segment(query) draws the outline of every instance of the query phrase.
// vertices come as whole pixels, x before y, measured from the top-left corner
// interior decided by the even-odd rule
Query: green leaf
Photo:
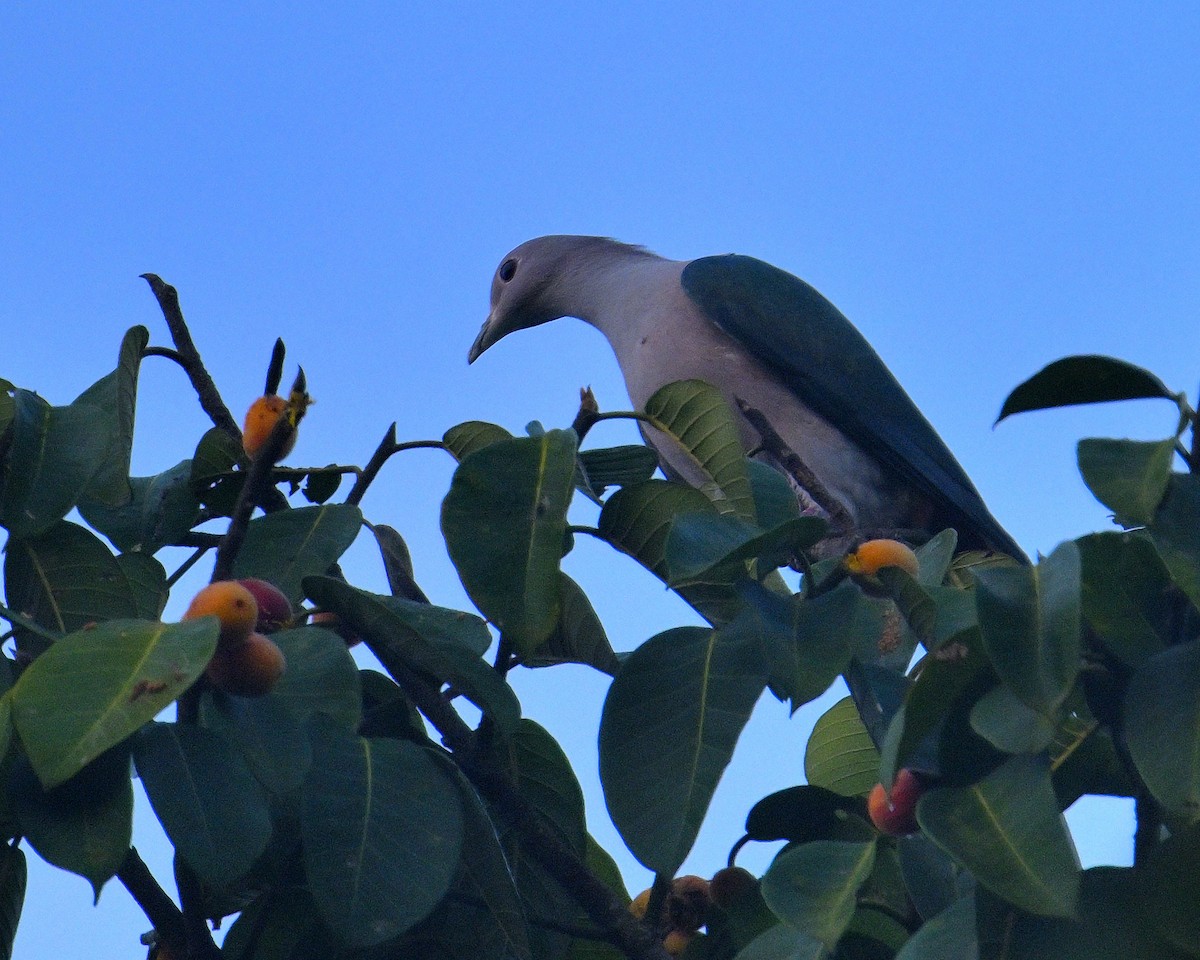
[[[0,959],[12,960],[14,942],[25,896],[27,876],[27,866],[24,852],[15,846],[6,845],[0,852]]]
[[[706,512],[716,515],[716,507],[694,487],[662,480],[650,480],[618,490],[605,503],[598,521],[599,534],[615,548],[635,559],[665,583],[669,576],[664,546],[671,526],[676,517],[685,513]],[[698,584],[677,589],[677,593],[712,623],[729,620],[740,607],[736,594],[727,582],[715,584]]]
[[[10,541],[6,548],[5,569],[5,594],[9,605],[33,621],[55,632],[70,633],[94,622],[135,616],[139,613],[141,589],[131,586],[121,565],[99,538],[85,528],[60,520],[38,536]],[[28,630],[16,627],[17,645],[25,652],[35,654],[45,649],[47,641]]]
[[[959,900],[925,923],[919,929],[896,955],[895,960],[977,960],[980,956],[975,927],[975,903],[973,897],[968,896]]]
[[[53,408],[33,392],[16,390],[11,442],[5,464],[3,491],[0,495],[0,524],[6,527],[13,538],[35,536],[53,525],[77,504],[91,479],[103,465],[107,450],[107,439],[102,426],[103,413],[97,407],[81,404]]]
[[[625,660],[606,697],[600,728],[600,774],[609,811],[625,842],[640,862],[656,872],[672,876],[691,848],[721,774],[731,758],[738,737],[766,683],[767,668],[758,638],[684,626],[660,634],[645,642]]]
[[[1140,915],[1136,901],[1137,876],[1131,870],[1104,867],[1083,872],[1077,913],[1073,918],[1038,917],[1009,910],[1002,913],[998,934],[1008,946],[1007,957],[1051,958],[1055,960],[1165,960],[1172,957],[1182,960],[1181,955],[1166,948],[1155,936],[1160,930],[1149,923],[1144,915]],[[1194,949],[1196,941],[1193,937],[1185,946]]]
[[[166,583],[167,577],[165,570],[160,562],[151,556],[138,552],[118,554],[116,561],[130,589],[135,605],[134,615],[137,619],[150,620],[160,619],[169,598],[169,588]]]
[[[122,341],[117,368],[78,397],[74,403],[96,407],[103,412],[107,449],[102,467],[90,481],[86,491],[87,498],[110,507],[118,507],[130,498],[128,479],[133,440],[138,376],[143,353],[149,341],[149,332],[144,326],[134,326],[127,331]]]
[[[671,525],[665,546],[666,561],[672,587],[694,583],[733,578],[745,574],[747,561],[758,560],[758,574],[788,564],[802,551],[816,544],[825,534],[828,524],[821,518],[809,516],[796,517],[766,532],[735,515],[715,515],[705,512],[678,515]]]
[[[1200,819],[1200,640],[1166,649],[1147,659],[1134,675],[1127,690],[1123,709],[1126,738],[1130,755],[1147,786],[1166,810],[1192,821]]]
[[[532,960],[527,927],[520,897],[499,839],[486,809],[472,787],[447,763],[448,771],[458,785],[464,816],[464,835],[461,861],[450,891],[434,911],[402,939],[406,952],[390,954],[414,957],[433,957],[456,960]]]
[[[1159,379],[1151,373],[1125,361],[1099,355],[1080,355],[1061,359],[1050,364],[1013,390],[1005,400],[996,423],[1013,414],[1035,410],[1064,406],[1143,398],[1176,399]]]
[[[977,571],[976,605],[985,648],[999,676],[1028,707],[1044,715],[1051,715],[1069,694],[1079,669],[1081,616],[1080,597],[1081,565],[1079,551],[1073,543],[1067,541],[1035,567],[994,567]]]
[[[875,866],[876,842],[813,841],[799,845],[780,854],[762,879],[762,896],[772,911],[790,926],[818,940],[831,952],[846,929],[857,905],[857,894]]]
[[[645,403],[644,411],[652,419],[654,427],[676,442],[666,448],[676,455],[667,457],[672,461],[683,455],[687,466],[683,472],[688,481],[704,489],[711,489],[719,507],[723,504],[751,523],[756,520],[754,500],[734,414],[718,390],[700,380],[687,380],[668,384],[656,391]]]
[[[1080,472],[1087,486],[1100,502],[1113,511],[1118,522],[1127,527],[1149,524],[1166,491],[1175,452],[1175,438],[1154,442],[1091,438],[1078,441],[1077,455]]]
[[[441,524],[448,550],[470,599],[524,654],[532,653],[552,633],[560,614],[559,566],[567,524],[566,514],[573,488],[576,437],[572,431],[551,431],[539,437],[502,440],[476,451],[460,463],[442,507]]]
[[[826,788],[844,796],[866,796],[879,780],[880,757],[850,697],[845,697],[827,711],[819,718],[807,743],[804,764],[806,780],[812,785]]]
[[[999,750],[1009,753],[1040,753],[1052,742],[1055,732],[1055,726],[1049,718],[1032,710],[1021,701],[1008,686],[1000,685],[984,694],[971,708],[970,719],[972,728]]]
[[[978,783],[963,787],[937,787],[922,796],[917,807],[918,822],[927,836],[970,870],[978,881],[1015,906],[1038,915],[1070,916],[1075,908],[1079,882],[1079,863],[1051,785],[1048,759],[1043,756],[1014,756]]]
[[[362,523],[362,514],[357,506],[348,504],[329,504],[281,511],[254,519],[248,525],[245,539],[234,565],[234,578],[259,577],[275,585],[295,604],[303,595],[301,583],[306,576],[325,574],[355,539]]]
[[[393,595],[415,602],[428,603],[428,599],[416,581],[410,552],[402,536],[392,527],[381,524],[373,524],[370,528],[378,543],[390,590]]]
[[[513,438],[512,434],[498,425],[482,421],[467,421],[449,429],[443,436],[443,442],[450,453],[460,462],[472,453],[496,442]]]
[[[134,743],[134,757],[138,773],[152,806],[177,852],[205,882],[221,888],[246,873],[265,849],[272,832],[266,794],[238,753],[222,737],[207,729],[170,723],[152,723],[142,730]]]
[[[853,652],[855,633],[850,627],[862,595],[853,585],[847,584],[811,600],[796,595],[785,598],[754,583],[742,591],[748,602],[742,614],[721,629],[725,633],[761,638],[769,664],[772,690],[777,696],[789,698],[792,712],[824,693],[846,667]]]
[[[338,948],[327,928],[321,923],[319,913],[309,891],[303,887],[282,884],[267,891],[243,909],[225,937],[221,947],[221,956],[227,960],[322,960],[339,954]]]
[[[787,476],[782,472],[758,460],[747,459],[746,464],[755,504],[755,513],[758,526],[764,530],[770,530],[800,516],[800,510],[796,495]]]
[[[581,451],[579,457],[590,487],[596,493],[601,495],[608,486],[624,486],[648,480],[658,467],[658,457],[652,448],[640,444]]]
[[[595,876],[601,880],[617,895],[619,899],[627,901],[631,898],[621,873],[613,857],[607,853],[590,834],[588,834],[585,860],[588,867]]]
[[[245,478],[245,471],[234,471],[238,464],[246,460],[240,440],[224,429],[213,427],[203,435],[194,452],[189,483],[196,498],[216,516],[227,516],[232,513]]]
[[[1200,609],[1200,476],[1175,474],[1171,477],[1167,494],[1150,528],[1151,537],[1173,580],[1188,597],[1194,606]]]
[[[127,499],[120,507],[111,507],[98,500],[80,502],[79,512],[91,526],[102,533],[121,551],[139,550],[150,554],[178,540],[191,529],[198,516],[199,508],[190,484],[191,461],[185,460],[169,470],[155,476],[130,478],[126,481]]]
[[[785,924],[779,924],[764,931],[737,953],[735,960],[824,960],[828,955],[823,943]]]
[[[973,889],[974,879],[940,848],[922,834],[915,833],[898,839],[897,846],[900,869],[906,892],[920,916],[927,921],[931,920]]]
[[[200,705],[201,724],[206,728],[215,731],[238,749],[255,777],[274,798],[287,797],[301,785],[312,763],[312,751],[303,726],[282,699],[273,694],[255,698],[234,697],[209,688],[202,694]]]
[[[464,836],[462,804],[456,783],[418,745],[390,739],[369,740],[322,728],[313,733],[314,764],[304,785],[301,827],[306,872],[316,903],[325,920],[347,947],[369,947],[399,935],[431,912],[449,888],[458,864]]]
[[[133,795],[130,775],[128,747],[123,744],[104,753],[68,782],[52,790],[44,790],[27,761],[19,756],[12,764],[9,785],[9,795],[22,832],[31,846],[48,863],[81,876],[91,882],[96,900],[104,883],[115,874],[128,853],[132,832]]]
[[[784,789],[771,794],[758,801],[748,814],[745,826],[746,834],[750,839],[761,842],[784,840],[793,843],[806,843],[814,840],[843,839],[835,836],[847,813],[853,813],[866,820],[867,806],[859,797],[850,798],[818,786],[803,785]]]
[[[27,668],[12,690],[14,724],[42,784],[48,789],[62,783],[107,749],[120,742],[170,704],[200,676],[215,651],[218,627],[215,617],[174,624],[129,620],[108,622],[61,638]]]
[[[1081,559],[1082,613],[1088,624],[1099,637],[1107,650],[1127,667],[1135,668],[1172,640],[1172,604],[1164,602],[1170,585],[1170,577],[1153,544],[1144,535],[1120,533],[1098,533],[1076,539]]]
[[[943,530],[915,550],[918,560],[918,573],[917,580],[920,585],[928,590],[938,587],[942,584],[953,560],[957,544],[957,534],[955,530],[948,528]]]
[[[342,581],[326,577],[310,577],[304,583],[307,595],[322,606],[335,611],[360,634],[384,665],[399,662],[406,668],[416,668],[434,676],[441,683],[449,683],[495,721],[500,732],[510,732],[520,719],[520,705],[511,689],[494,669],[479,657],[477,639],[479,620],[466,614],[361,591]]]
[[[521,659],[524,665],[530,667],[544,667],[568,662],[585,664],[614,677],[620,664],[609,642],[606,633],[587,596],[579,585],[564,573],[560,573],[562,591],[560,620],[553,634],[531,657]]]
[[[514,734],[504,745],[509,764],[515,772],[515,778],[521,794],[554,828],[561,840],[581,856],[585,855],[587,838],[583,794],[566,755],[555,739],[540,725],[526,718],[521,720]]]
[[[1193,824],[1190,828],[1172,834],[1154,852],[1143,872],[1119,871],[1127,879],[1141,880],[1135,893],[1147,926],[1158,935],[1194,956],[1200,943],[1200,914],[1196,909],[1196,871],[1200,858],[1200,824]],[[1127,900],[1131,885],[1127,882],[1123,890]]]
[[[362,695],[358,669],[342,638],[332,631],[318,627],[306,626],[272,633],[271,638],[282,650],[286,659],[286,670],[271,694],[301,722],[319,714],[330,717],[349,730],[356,730],[361,718]]]
[[[305,499],[314,504],[324,504],[334,496],[342,481],[342,473],[336,464],[331,464],[324,470],[313,470],[307,476],[303,489]]]

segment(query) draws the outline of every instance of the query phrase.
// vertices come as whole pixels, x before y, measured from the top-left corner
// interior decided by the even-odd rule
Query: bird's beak
[[[485,351],[499,339],[496,335],[489,316],[481,328],[468,353],[468,364],[472,363]]]

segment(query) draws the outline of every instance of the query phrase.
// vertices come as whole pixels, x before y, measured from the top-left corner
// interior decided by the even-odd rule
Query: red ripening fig
[[[868,811],[871,821],[881,832],[893,836],[902,836],[916,832],[919,828],[915,813],[918,800],[926,788],[919,775],[904,767],[897,773],[889,796],[882,784],[876,784],[868,798]]]
[[[709,892],[712,902],[722,910],[726,910],[757,886],[758,881],[750,872],[743,868],[735,866],[728,866],[717,871],[713,876],[709,884]]]
[[[254,629],[258,618],[258,607],[254,595],[243,585],[235,581],[217,581],[206,586],[196,594],[183,616],[183,620],[197,619],[214,614],[220,622],[219,648],[241,645]]]
[[[255,628],[260,633],[271,633],[282,628],[290,622],[293,616],[293,609],[289,600],[273,583],[257,578],[242,578],[238,582],[254,596],[258,607],[258,616]]]
[[[255,697],[267,694],[274,688],[284,673],[286,666],[285,656],[277,644],[265,635],[254,632],[239,646],[223,649],[219,648],[206,669],[207,676],[214,686],[228,693],[246,697]]]

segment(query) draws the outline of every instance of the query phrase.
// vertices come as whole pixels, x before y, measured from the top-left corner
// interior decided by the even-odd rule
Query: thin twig
[[[796,482],[802,491],[810,497],[818,507],[826,513],[834,527],[846,533],[854,532],[855,526],[853,517],[797,454],[786,445],[764,414],[738,397],[736,401],[741,412],[759,434],[762,441],[761,449],[776,459]]]
[[[118,880],[122,883],[154,927],[157,938],[167,946],[172,956],[187,957],[187,930],[182,912],[158,883],[136,850],[131,847],[116,874]]]
[[[179,361],[187,373],[203,409],[215,425],[225,430],[241,441],[241,431],[222,399],[215,384],[204,365],[190,334],[182,313],[176,289],[154,274],[148,273],[140,275],[149,284],[160,306],[179,355]]]
[[[412,449],[447,449],[442,441],[425,440],[396,442],[396,424],[393,422],[367,464],[362,470],[354,486],[344,502],[356,505],[360,503],[368,488],[389,458],[399,452]]]
[[[166,587],[170,588],[207,553],[210,548],[209,546],[202,546],[196,548],[192,555],[179,566],[166,580]]]

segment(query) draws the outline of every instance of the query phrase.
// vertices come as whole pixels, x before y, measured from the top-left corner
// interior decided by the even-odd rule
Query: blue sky
[[[1031,553],[1109,523],[1076,477],[1073,444],[1082,435],[1165,437],[1174,427],[1171,408],[1153,402],[1030,415],[990,428],[1008,390],[1046,363],[1068,353],[1112,353],[1144,365],[1195,396],[1200,204],[1200,74],[1194,58],[1200,11],[1194,4],[914,5],[743,3],[203,5],[69,3],[6,5],[0,15],[0,310],[6,336],[0,375],[64,403],[110,368],[123,330],[141,322],[164,344],[167,332],[139,273],[153,270],[178,287],[197,342],[230,406],[241,411],[260,390],[271,343],[282,335],[317,399],[292,463],[364,462],[392,419],[401,438],[437,437],[462,419],[569,424],[581,385],[591,384],[605,410],[626,406],[617,365],[597,332],[569,319],[507,340],[468,369],[465,354],[486,311],[490,275],[506,250],[537,234],[608,234],[680,259],[735,250],[774,262],[814,283],[859,325],[971,474],[994,512]],[[92,956],[133,956],[145,922],[116,883],[93,910],[86,882],[39,865],[32,870],[17,959],[71,953],[85,929]],[[754,799],[799,780],[811,709],[788,721],[776,703],[761,703],[687,868],[707,874],[719,865]],[[419,579],[436,603],[466,604],[441,544],[436,513],[451,476],[448,457],[425,451],[393,459],[363,504],[369,519],[394,525],[410,540]],[[691,617],[647,575],[595,544],[581,544],[565,566],[587,589],[619,649]],[[533,674],[519,684],[525,711],[561,737],[585,784],[594,833],[614,848],[596,783],[593,735],[604,688],[598,676],[571,669]],[[134,472],[155,473],[188,456],[206,423],[177,369],[154,359],[143,366]],[[1084,862],[1125,862],[1128,821],[1100,803],[1085,814]],[[138,807],[138,846],[165,879],[169,856],[147,806]],[[370,545],[358,544],[346,569],[358,584],[383,589]],[[645,871],[622,857],[630,886],[645,886]],[[594,442],[624,442],[631,434],[607,425]],[[191,591],[183,584],[168,613],[181,611]]]

